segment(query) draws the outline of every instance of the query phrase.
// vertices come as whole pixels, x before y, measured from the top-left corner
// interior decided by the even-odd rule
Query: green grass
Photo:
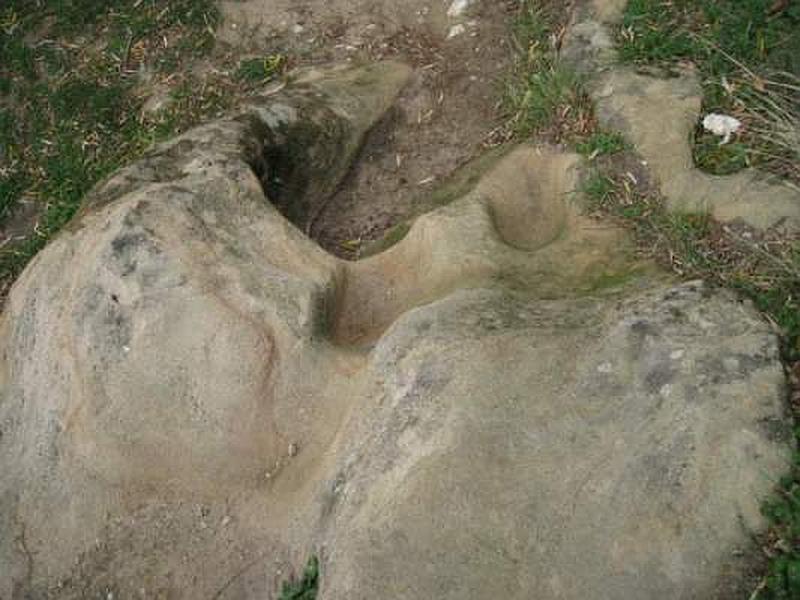
[[[185,73],[184,66],[211,50],[220,16],[213,0],[6,0],[0,10],[0,227],[5,227],[20,201],[33,202],[39,213],[37,227],[30,235],[0,247],[0,297],[24,266],[75,214],[85,193],[99,180],[140,155],[152,143],[169,136],[228,105],[232,95],[222,86],[208,85]],[[141,73],[146,71],[151,82],[172,78],[177,96],[173,107],[161,116],[143,118],[141,111],[144,99]]]
[[[794,1],[780,14],[769,13],[775,0],[630,0],[625,11],[620,36],[620,56],[623,60],[642,63],[657,63],[685,58],[696,60],[706,75],[719,76],[735,72],[737,66],[726,55],[745,64],[760,65],[776,70],[800,74],[800,37],[796,34],[800,23],[800,6]]]
[[[625,11],[619,54],[622,61],[655,62],[692,57],[698,49],[696,44],[684,25],[692,21],[688,18],[682,20],[680,8],[673,3],[654,0],[630,0]],[[689,2],[683,2],[684,13]]]
[[[792,1],[777,13],[772,10],[775,0],[629,0],[618,36],[620,58],[625,62],[641,64],[669,64],[688,60],[697,65],[703,82],[704,96],[703,111],[732,114],[749,125],[773,116],[773,112],[753,102],[753,97],[778,101],[790,113],[791,143],[775,144],[772,131],[758,132],[755,127],[747,127],[734,144],[719,146],[718,139],[698,130],[695,140],[695,161],[700,168],[715,174],[729,174],[754,164],[800,183],[799,157],[794,140],[800,133],[800,88],[796,87],[786,96],[787,88],[770,84],[784,75],[795,79],[800,76],[800,3]]]
[[[595,206],[603,206],[608,201],[609,197],[614,191],[614,180],[600,172],[595,172],[584,182],[582,190]]]
[[[201,0],[171,0],[167,2],[160,0],[40,0],[5,0],[0,19],[0,26],[7,30],[18,22],[20,28],[30,31],[45,20],[52,21],[52,32],[57,35],[85,33],[100,24],[113,29],[129,31],[134,38],[142,38],[176,25],[198,29],[215,26],[220,15],[209,1]]]
[[[509,88],[508,101],[515,114],[515,129],[520,136],[528,136],[548,126],[560,107],[569,106],[575,97],[578,84],[577,76],[570,69],[555,64],[537,69],[531,70],[526,78],[517,81]]]
[[[312,557],[308,563],[301,578],[294,581],[284,583],[279,596],[279,600],[315,600],[317,596],[319,584],[319,563],[317,557]]]
[[[274,79],[281,74],[286,64],[286,59],[284,55],[280,54],[272,54],[263,57],[243,60],[240,63],[236,75],[239,80],[253,84],[262,84]]]
[[[703,131],[702,127],[698,127],[695,133],[693,149],[693,156],[696,166],[707,172],[719,175],[728,175],[738,172],[751,165],[749,146],[741,141],[736,141],[720,146],[720,138],[710,133]]]
[[[651,191],[639,191],[622,171],[616,171],[613,161],[607,161],[595,169],[583,184],[582,190],[586,197],[589,211],[610,216],[631,227],[643,248],[678,274],[693,278],[702,278],[739,291],[752,298],[757,307],[781,327],[784,334],[784,356],[788,362],[800,361],[800,240],[782,238],[777,234],[764,234],[761,240],[751,241],[722,226],[705,213],[675,213],[668,210],[659,196]]]
[[[518,138],[525,138],[537,134],[548,134],[555,142],[572,137],[584,121],[583,117],[590,103],[582,88],[580,77],[570,68],[560,62],[552,44],[551,33],[566,13],[557,6],[529,0],[523,0],[513,23],[513,39],[517,54],[515,66],[506,82],[504,98],[505,109],[509,116],[509,129]]]
[[[588,136],[585,140],[579,141],[576,145],[576,150],[583,155],[591,159],[601,156],[615,154],[626,150],[629,146],[621,134],[613,132],[598,131]]]
[[[764,506],[763,512],[776,526],[782,549],[771,562],[769,570],[763,584],[763,588],[757,596],[758,600],[792,600],[800,597],[800,546],[797,542],[800,538],[800,454],[795,454],[793,472],[780,482],[780,494]],[[797,432],[797,442],[800,443],[800,432]]]
[[[705,241],[712,232],[712,221],[709,215],[704,213],[676,213],[668,211],[656,198],[639,195],[630,183],[606,168],[595,170],[585,183],[582,190],[589,202],[590,210],[608,213],[633,225],[641,242],[651,247],[657,247],[660,253],[671,258],[670,268],[677,271],[682,275],[709,278],[716,266]]]

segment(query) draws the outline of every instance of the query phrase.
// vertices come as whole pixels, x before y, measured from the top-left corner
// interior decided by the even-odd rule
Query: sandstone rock
[[[540,302],[490,289],[461,291],[402,317],[377,344],[370,357],[378,406],[350,439],[336,479],[332,529],[323,536],[328,554],[323,598],[698,598],[749,597],[718,586],[721,567],[759,526],[758,501],[787,457],[785,445],[790,436],[782,416],[782,375],[772,334],[750,309],[696,284],[652,290],[620,301],[581,299]]]
[[[0,330],[3,351],[0,410],[0,573],[0,597],[26,593],[71,597],[56,586],[71,572],[89,574],[72,578],[72,597],[86,597],[102,579],[90,555],[113,566],[107,576],[115,581],[131,574],[127,585],[158,588],[176,572],[176,589],[186,597],[208,597],[213,586],[231,575],[230,566],[212,566],[197,586],[188,582],[198,565],[183,564],[184,556],[211,549],[191,546],[197,531],[192,504],[218,503],[265,486],[265,472],[276,474],[287,465],[291,442],[311,454],[314,445],[327,443],[320,431],[306,443],[312,421],[328,422],[339,409],[315,394],[328,377],[317,364],[320,350],[313,340],[320,337],[340,266],[280,215],[265,198],[263,186],[271,190],[277,203],[289,192],[294,202],[285,212],[298,220],[313,212],[342,178],[366,131],[381,117],[409,74],[406,67],[388,63],[361,69],[307,74],[289,91],[256,101],[239,117],[198,128],[153,151],[149,157],[117,173],[89,194],[84,212],[30,266],[11,291]],[[180,552],[148,559],[148,547],[176,544]],[[211,537],[221,555],[238,551],[239,539],[219,540]],[[128,598],[140,589],[121,587]],[[156,562],[148,568],[135,557]],[[148,516],[128,518],[141,510]]]
[[[509,152],[453,202],[418,218],[398,243],[369,259],[349,264],[324,253],[302,231],[342,179],[365,133],[385,113],[409,72],[397,64],[310,73],[279,94],[255,100],[240,116],[193,130],[107,180],[91,193],[81,216],[33,261],[12,290],[0,327],[0,568],[0,597],[85,598],[112,593],[118,597],[264,598],[313,552],[322,557],[322,600],[365,598],[730,598],[720,579],[737,584],[735,555],[764,524],[757,508],[785,469],[791,450],[784,412],[784,378],[774,334],[747,303],[698,283],[679,285],[638,259],[624,232],[581,215],[574,200],[581,169],[579,158],[548,147],[522,147]]]

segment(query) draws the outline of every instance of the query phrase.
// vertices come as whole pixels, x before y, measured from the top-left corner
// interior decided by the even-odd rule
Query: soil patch
[[[511,62],[509,23],[517,2],[475,2],[465,14],[448,16],[447,5],[428,7],[429,3],[415,1],[399,4],[386,1],[364,3],[355,0],[296,2],[252,0],[244,2],[223,2],[224,25],[220,34],[220,46],[244,54],[287,53],[293,66],[306,66],[335,61],[369,62],[389,58],[401,60],[414,67],[414,76],[390,115],[371,133],[351,174],[307,228],[308,233],[329,252],[348,259],[357,259],[368,242],[382,237],[391,227],[415,214],[438,183],[485,150],[502,121],[498,110],[503,78]]]

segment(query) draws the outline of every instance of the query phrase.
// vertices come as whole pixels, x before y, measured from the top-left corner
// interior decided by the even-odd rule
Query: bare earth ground
[[[479,155],[492,140],[501,122],[498,106],[502,79],[506,74],[512,54],[509,27],[512,2],[474,2],[463,16],[448,16],[449,1],[321,0],[298,2],[291,0],[222,1],[225,19],[220,34],[220,50],[256,55],[268,52],[288,53],[294,67],[336,61],[371,61],[386,58],[402,60],[415,68],[413,79],[389,117],[371,134],[351,175],[306,230],[328,251],[347,258],[357,258],[364,243],[381,237],[390,227],[414,213],[430,190],[460,166]],[[447,39],[452,27],[463,27],[463,33]]]

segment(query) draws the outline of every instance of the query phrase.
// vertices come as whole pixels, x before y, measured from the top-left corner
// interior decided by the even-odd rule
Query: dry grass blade
[[[748,131],[754,142],[752,153],[766,157],[768,162],[772,162],[778,166],[777,170],[786,176],[796,184],[800,182],[800,92],[794,92],[785,86],[777,87],[771,79],[768,83],[763,80],[761,89],[754,87],[744,87],[744,92],[739,93],[736,99],[749,123]],[[783,80],[790,80],[788,74],[780,74]]]

